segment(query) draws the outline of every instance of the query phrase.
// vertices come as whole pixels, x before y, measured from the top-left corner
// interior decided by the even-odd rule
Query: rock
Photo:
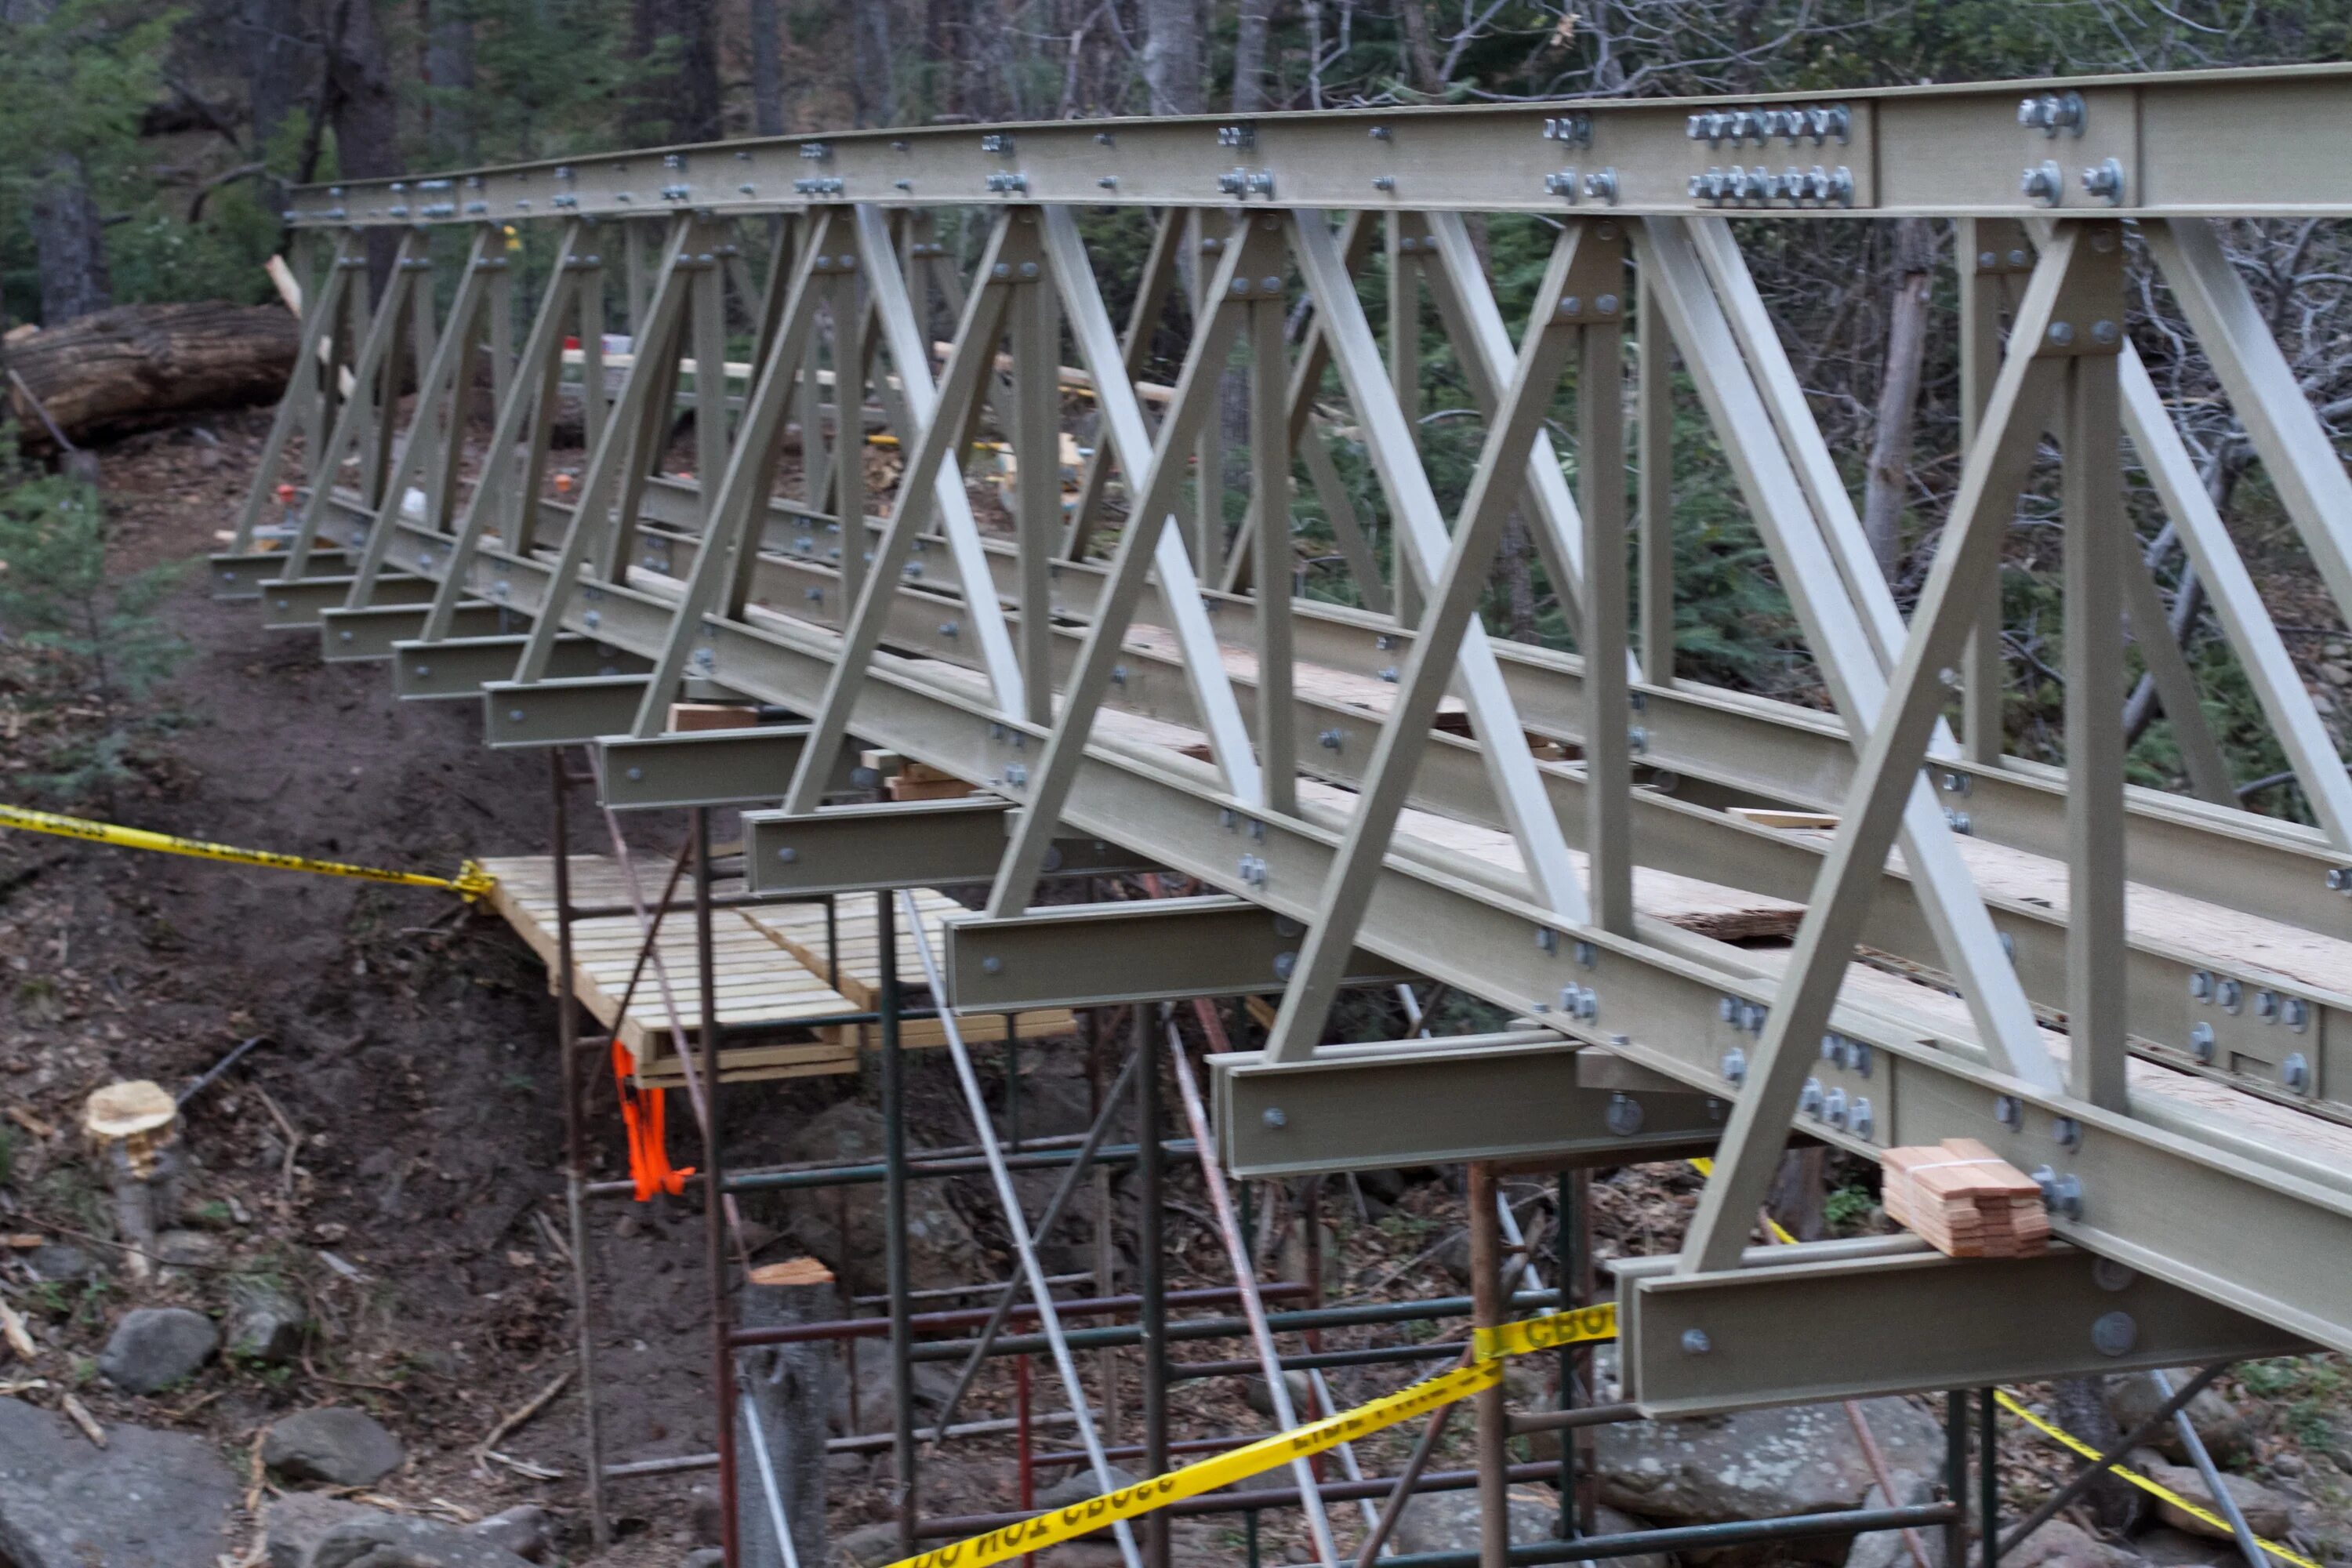
[[[290,1479],[318,1481],[335,1486],[364,1486],[373,1484],[400,1466],[406,1455],[398,1438],[364,1412],[350,1407],[323,1407],[299,1412],[278,1421],[268,1429],[262,1447],[262,1459],[269,1468]]]
[[[1390,1546],[1398,1554],[1477,1549],[1480,1543],[1479,1496],[1475,1489],[1416,1493],[1408,1502],[1391,1536]],[[1559,1518],[1559,1494],[1545,1487],[1514,1486],[1508,1494],[1511,1541],[1521,1543],[1555,1537]],[[1613,1564],[1641,1564],[1643,1568],[1667,1568],[1667,1559],[1655,1556],[1609,1560]],[[1601,1523],[1601,1530],[1613,1533],[1619,1521],[1631,1530],[1641,1526],[1612,1511],[1611,1521]]]
[[[877,1341],[859,1347],[855,1372],[856,1390],[856,1422],[850,1422],[849,1377],[832,1379],[833,1401],[829,1417],[833,1432],[840,1436],[890,1432],[894,1425],[894,1395],[886,1349]],[[919,1425],[940,1409],[955,1385],[958,1369],[940,1363],[912,1363],[910,1373]]]
[[[900,1559],[896,1521],[884,1521],[854,1529],[837,1537],[833,1542],[835,1568],[877,1568]]]
[[[1913,1560],[1901,1531],[1881,1531],[1853,1537],[1843,1568],[1912,1568]],[[1896,1491],[1902,1507],[1915,1506],[1934,1501],[1937,1489],[1926,1476],[1898,1477]],[[1940,1527],[1916,1527],[1931,1568],[1942,1568],[1944,1561],[1944,1536]],[[1861,1506],[1874,1510],[1890,1506],[1885,1491],[1874,1484]]]
[[[263,1365],[289,1363],[299,1352],[308,1320],[303,1304],[267,1279],[238,1276],[230,1285],[231,1310],[226,1319],[226,1352],[235,1359]]]
[[[270,1500],[263,1517],[268,1568],[308,1568],[313,1552],[329,1532],[343,1523],[377,1515],[381,1510],[358,1503],[317,1493],[291,1492]]]
[[[779,1194],[786,1225],[803,1247],[833,1267],[845,1289],[879,1289],[886,1249],[882,1187],[877,1184]],[[908,1184],[907,1229],[910,1284],[919,1289],[968,1282],[980,1246],[963,1217],[948,1203],[944,1183],[919,1182]],[[880,1160],[884,1145],[884,1123],[878,1111],[856,1100],[845,1100],[804,1122],[785,1142],[781,1153],[785,1161]]]
[[[2224,1473],[2221,1479],[2257,1535],[2276,1539],[2292,1527],[2292,1500],[2257,1481]],[[2170,1464],[2151,1449],[2139,1449],[2128,1462],[2152,1480],[2220,1517],[2214,1499],[2201,1474],[2193,1468]],[[2227,1526],[2206,1523],[2169,1503],[2159,1503],[2159,1515],[2167,1524],[2189,1534],[2224,1541],[2233,1539]]]
[[[34,1249],[25,1258],[25,1263],[37,1279],[55,1282],[75,1282],[98,1277],[100,1272],[99,1265],[82,1249],[62,1243],[49,1243]]]
[[[2132,1540],[2131,1549],[2139,1558],[2160,1568],[2193,1568],[2215,1563],[2218,1554],[2212,1542],[2168,1527],[2160,1527],[2145,1531]]]
[[[0,1560],[19,1568],[176,1568],[210,1562],[231,1550],[228,1513],[241,1497],[239,1482],[208,1443],[194,1436],[116,1422],[108,1425],[109,1447],[96,1449],[65,1418],[16,1399],[0,1398]]]
[[[2227,1465],[2246,1455],[2251,1436],[2245,1416],[2220,1392],[2209,1386],[2199,1393],[2187,1408],[2193,1427],[2217,1463]],[[2139,1372],[2111,1375],[2106,1381],[2107,1404],[2123,1432],[2129,1433],[2158,1410],[2166,1401],[2150,1373]],[[2175,1424],[2168,1421],[2148,1444],[2176,1463],[2190,1462]],[[2176,1390],[2199,1374],[2196,1368],[2173,1370],[2166,1374]]]
[[[682,1561],[682,1568],[724,1568],[724,1551],[719,1548],[698,1548],[688,1554]]]
[[[544,1508],[528,1504],[511,1508],[465,1527],[465,1532],[488,1541],[520,1558],[536,1563],[544,1559],[552,1542],[553,1529],[551,1518]]]
[[[2321,665],[2320,671],[2322,676],[2329,684],[2339,687],[2352,686],[2352,665],[2336,662],[2330,662]]]
[[[215,1352],[220,1339],[211,1321],[201,1313],[183,1308],[141,1308],[126,1312],[117,1324],[98,1361],[99,1370],[116,1385],[136,1394],[151,1394],[192,1374]]]
[[[1305,1371],[1290,1371],[1283,1374],[1293,1410],[1301,1421],[1311,1419],[1317,1408],[1310,1378]],[[1246,1378],[1244,1389],[1245,1400],[1252,1410],[1269,1419],[1274,1419],[1275,1412],[1270,1385],[1263,1375]]]
[[[830,1452],[825,1458],[825,1470],[829,1482],[845,1486],[859,1486],[864,1484],[871,1467],[867,1455],[853,1452]]]
[[[152,1247],[155,1261],[165,1266],[183,1267],[216,1267],[226,1254],[221,1239],[203,1231],[174,1229],[163,1232],[156,1238]]]
[[[331,1528],[319,1542],[304,1568],[529,1568],[526,1560],[467,1530],[430,1520],[369,1510],[367,1517],[349,1520]]]
[[[2133,1553],[2110,1546],[2067,1520],[2061,1518],[2046,1521],[2015,1548],[2000,1552],[2000,1562],[2008,1568],[2126,1568],[2134,1562]],[[1940,1544],[1941,1531],[1927,1531]]]
[[[1766,1518],[1856,1508],[1875,1482],[1841,1405],[1818,1405],[1741,1412],[1723,1416],[1606,1426],[1596,1432],[1595,1462],[1602,1501],[1642,1517],[1679,1523]],[[1903,1399],[1885,1398],[1864,1401],[1862,1406],[1896,1480],[1941,1475],[1945,1436],[1939,1423]],[[1798,1555],[1829,1551],[1828,1562],[1843,1559],[1845,1542],[1786,1543]]]
[[[1056,1509],[1089,1500],[1107,1491],[1134,1485],[1140,1478],[1118,1465],[1106,1465],[1109,1483],[1107,1487],[1099,1482],[1092,1470],[1075,1470],[1055,1485],[1034,1493],[1035,1506],[1041,1509]]]

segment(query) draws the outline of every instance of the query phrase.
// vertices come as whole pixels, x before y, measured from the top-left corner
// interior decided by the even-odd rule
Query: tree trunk
[[[329,36],[327,96],[335,135],[340,175],[350,180],[385,178],[404,172],[398,142],[397,107],[373,0],[340,0]],[[367,231],[372,297],[381,297],[400,237],[396,229],[380,226]]]
[[[283,308],[203,303],[121,306],[22,337],[9,346],[9,366],[24,385],[9,384],[1,405],[15,417],[28,447],[47,447],[52,421],[74,443],[134,427],[178,412],[275,400],[292,373],[300,324]]]
[[[898,123],[898,114],[893,79],[889,12],[883,0],[865,0],[853,10],[855,70],[852,80],[855,123],[860,127],[882,127]]]
[[[1864,532],[1882,572],[1891,577],[1899,564],[1901,520],[1907,489],[1916,404],[1924,362],[1930,283],[1937,253],[1937,238],[1927,219],[1907,218],[1897,221],[1895,240],[1897,278],[1890,300],[1885,368],[1877,410],[1876,431],[1868,466],[1863,521]]]
[[[53,328],[106,308],[111,303],[110,280],[104,245],[102,224],[89,184],[86,167],[79,157],[69,153],[59,155],[34,194],[29,215],[36,243],[43,323]]]
[[[677,91],[678,118],[674,139],[685,142],[719,141],[723,135],[722,99],[718,63],[718,8],[716,0],[672,0],[670,8],[679,40]]]
[[[1507,635],[1514,641],[1533,644],[1538,640],[1538,622],[1530,558],[1530,542],[1523,515],[1515,511],[1507,522],[1497,560],[1506,592],[1508,619]]]
[[[748,0],[754,125],[755,133],[764,136],[778,135],[785,130],[781,25],[776,0]]]
[[[1263,112],[1272,107],[1265,79],[1265,55],[1275,0],[1241,0],[1236,25],[1232,105],[1238,115]]]
[[[1142,69],[1150,99],[1149,111],[1155,114],[1198,114],[1205,111],[1202,29],[1195,0],[1141,0],[1140,14],[1145,35],[1142,49]]]
[[[88,168],[78,154],[67,150],[57,154],[33,188],[28,207],[28,224],[34,234],[43,324],[54,327],[111,304],[110,282],[100,216],[89,186]],[[11,27],[37,27],[50,19],[57,8],[57,0],[0,0],[0,20]]]
[[[1426,95],[1435,95],[1441,89],[1438,64],[1422,0],[1398,0],[1398,12],[1406,45],[1406,56],[1413,88]]]
[[[632,57],[641,67],[649,64],[667,41],[675,51],[670,69],[641,79],[638,96],[641,106],[635,139],[638,145],[712,141],[721,138],[721,96],[718,72],[716,0],[632,0],[630,41]]]
[[[476,163],[476,119],[471,98],[476,87],[474,25],[470,0],[423,0],[420,8],[425,36],[423,75],[427,90],[424,104],[425,138],[436,164]]]
[[[303,40],[305,25],[300,0],[244,0],[240,13],[254,155],[268,158],[272,143],[308,95],[309,61]]]

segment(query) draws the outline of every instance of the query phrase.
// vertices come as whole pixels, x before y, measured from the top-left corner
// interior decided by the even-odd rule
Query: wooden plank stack
[[[1958,1258],[2013,1258],[2037,1256],[2045,1251],[2051,1230],[2039,1185],[1978,1141],[1962,1137],[1934,1145],[1891,1148],[1882,1156],[1884,1206],[1888,1215],[1923,1237],[1942,1253]]]

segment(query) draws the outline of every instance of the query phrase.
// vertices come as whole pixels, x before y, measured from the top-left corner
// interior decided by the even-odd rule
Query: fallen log
[[[285,389],[299,343],[299,323],[278,305],[251,307],[212,301],[116,307],[44,330],[11,336],[5,354],[5,400],[27,450],[45,450],[53,446],[52,426],[76,445],[128,432],[192,411],[275,401]]]

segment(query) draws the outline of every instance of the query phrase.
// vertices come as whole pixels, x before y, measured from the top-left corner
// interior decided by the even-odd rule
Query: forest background
[[[1394,104],[1786,90],[2341,59],[2352,37],[2352,0],[0,0],[0,325],[58,324],[120,302],[272,299],[260,262],[284,244],[278,215],[289,184],[718,138],[847,127]],[[1900,599],[1910,600],[1958,470],[1958,383],[1950,225],[1916,220],[1744,226],[1749,258]],[[1798,700],[1819,699],[1818,679],[1686,387],[1677,416],[1678,621],[1685,671]],[[2352,697],[2352,664],[2332,613],[2303,613],[2309,571],[2238,426],[2159,285],[2141,268],[2133,331],[2252,566],[2339,735]],[[2243,223],[2226,237],[2324,419],[2352,416],[2352,249],[2335,223]],[[2248,804],[2297,816],[2303,803],[2188,569],[2143,489],[2135,515]],[[2010,726],[2019,753],[2062,760],[2055,495],[2029,500],[2008,559]],[[1423,348],[1423,430],[1442,490],[1465,479],[1480,432],[1471,399],[1433,329]],[[1560,642],[1565,623],[1523,535],[1513,531],[1486,606],[1496,628],[1531,641]],[[1517,217],[1478,231],[1507,310],[1526,299],[1549,245],[1541,220]],[[2141,782],[2179,780],[2168,729],[2144,679],[2128,714]],[[1318,549],[1311,501],[1302,501],[1301,558]],[[1342,466],[1372,497],[1359,453]]]

